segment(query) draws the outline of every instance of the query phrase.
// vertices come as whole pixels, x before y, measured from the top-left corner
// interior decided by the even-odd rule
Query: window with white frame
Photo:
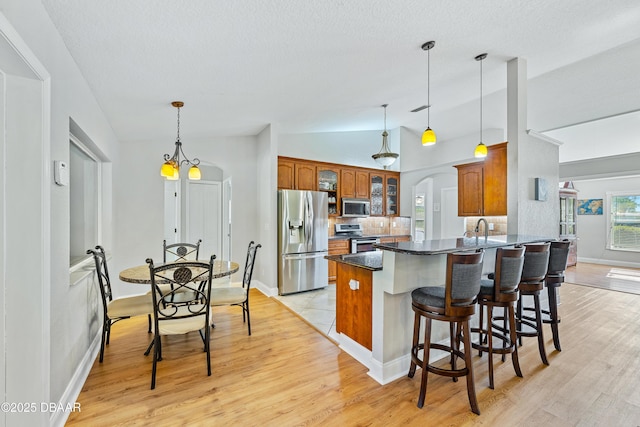
[[[100,178],[100,163],[97,156],[93,153],[75,137],[71,135],[70,140],[69,173],[70,205],[70,267],[77,266],[90,257],[86,253],[87,249],[94,248],[99,242],[100,232],[99,228],[101,191]]]
[[[640,252],[640,190],[633,192],[613,192],[607,193],[608,223],[608,229],[607,248],[611,250],[632,251],[636,251]]]

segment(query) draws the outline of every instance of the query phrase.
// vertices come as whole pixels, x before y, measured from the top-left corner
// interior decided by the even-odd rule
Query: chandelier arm
[[[182,155],[183,159],[180,163],[181,165],[184,164],[195,166],[197,166],[200,164],[200,160],[198,158],[194,158],[191,160],[185,155],[183,150],[182,149],[182,143],[178,142],[175,144],[178,144],[179,150]]]
[[[180,149],[181,144],[179,140],[175,143],[176,147],[174,151],[172,156],[168,155],[170,154],[164,154],[164,158],[165,162],[169,161],[173,161],[177,164],[179,164],[179,152],[183,151]]]

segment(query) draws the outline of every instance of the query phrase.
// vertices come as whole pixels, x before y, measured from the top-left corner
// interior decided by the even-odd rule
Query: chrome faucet
[[[487,242],[488,236],[488,229],[489,231],[488,223],[485,218],[480,218],[477,222],[475,229],[476,239],[476,245],[478,242],[478,238],[479,226],[481,222],[484,222],[484,233],[485,243]]]

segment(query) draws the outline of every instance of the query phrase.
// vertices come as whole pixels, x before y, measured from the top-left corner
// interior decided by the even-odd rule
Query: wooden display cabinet
[[[570,241],[569,253],[567,262],[567,266],[575,266],[577,263],[577,230],[576,226],[577,214],[577,190],[570,188],[561,188],[559,191],[560,206],[559,237],[562,240],[566,239]]]
[[[386,189],[385,187],[386,203],[386,215],[391,216],[395,216],[399,215],[399,181],[398,177],[386,175],[385,180]]]
[[[339,178],[341,174],[339,169],[325,167],[323,166],[317,166],[317,178],[318,186],[317,184],[318,191],[323,191],[327,193],[328,205],[328,212],[330,216],[336,216],[340,214],[339,199],[339,190],[341,186],[341,179]]]
[[[371,216],[399,216],[399,186],[400,184],[399,173],[378,173],[372,172],[369,174],[370,188]]]

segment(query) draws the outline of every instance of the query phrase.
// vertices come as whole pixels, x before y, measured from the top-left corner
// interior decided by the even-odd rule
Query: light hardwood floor
[[[177,425],[292,426],[411,426],[472,425],[503,426],[640,426],[640,296],[566,283],[561,287],[560,332],[563,352],[554,351],[549,326],[544,331],[550,366],[541,365],[535,339],[526,339],[519,352],[524,378],[515,377],[510,361],[503,363],[495,356],[495,391],[488,388],[486,353],[482,358],[474,356],[475,380],[481,415],[471,414],[464,381],[456,382],[430,374],[424,409],[416,408],[420,371],[413,380],[405,377],[383,386],[369,377],[365,368],[280,303],[251,290],[252,336],[248,337],[240,310],[234,307],[216,308],[215,313],[216,326],[212,335],[212,376],[208,378],[200,339],[197,334],[168,337],[163,346],[164,360],[159,363],[156,390],[150,390],[151,359],[142,355],[151,337],[146,332],[146,318],[140,317],[115,324],[103,364],[96,361],[79,397],[81,412],[71,414],[67,425],[95,426],[138,425],[173,426]]]

